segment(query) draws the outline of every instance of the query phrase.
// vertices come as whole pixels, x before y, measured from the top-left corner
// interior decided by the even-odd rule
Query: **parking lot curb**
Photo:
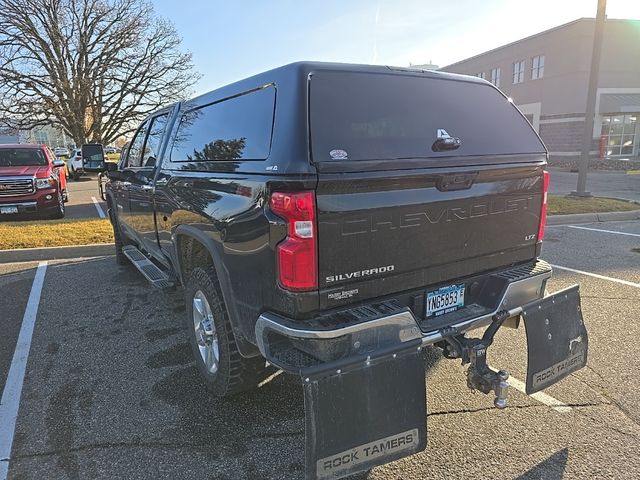
[[[0,263],[26,262],[33,261],[64,259],[110,255],[114,253],[114,243],[100,243],[98,244],[93,244],[53,247],[31,248],[0,250]]]
[[[598,222],[618,221],[633,220],[640,219],[640,210],[634,210],[632,211],[610,212],[577,214],[557,215],[549,216],[547,222],[548,225],[561,225]]]

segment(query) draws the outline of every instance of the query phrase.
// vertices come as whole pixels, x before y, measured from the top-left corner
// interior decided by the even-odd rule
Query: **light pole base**
[[[590,198],[594,196],[591,194],[592,193],[587,191],[581,192],[573,191],[567,195],[570,197],[586,198]]]

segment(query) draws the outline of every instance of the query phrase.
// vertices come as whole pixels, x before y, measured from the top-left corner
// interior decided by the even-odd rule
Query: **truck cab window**
[[[142,157],[142,166],[147,167],[154,167],[158,158],[161,142],[161,138],[168,118],[168,114],[163,114],[152,119],[152,121]]]
[[[139,129],[131,142],[128,152],[126,164],[125,163],[126,168],[134,168],[142,166],[142,156],[144,141],[148,125],[148,121],[145,121]]]

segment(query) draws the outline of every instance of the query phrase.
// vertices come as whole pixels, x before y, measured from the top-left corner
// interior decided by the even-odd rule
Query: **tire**
[[[245,358],[240,355],[235,339],[213,266],[194,267],[185,288],[185,298],[187,314],[186,320],[188,335],[197,367],[204,378],[208,388],[215,395],[221,397],[229,396],[244,391],[254,389],[269,374],[264,357]],[[204,358],[209,358],[208,363]]]
[[[127,265],[130,263],[128,259],[123,252],[123,248],[126,244],[117,219],[110,208],[109,214],[114,234],[115,253],[116,259],[117,264],[122,265]]]
[[[50,216],[53,219],[60,219],[64,217],[65,215],[65,211],[64,198],[62,193],[59,189],[58,192],[58,204],[53,211]]]

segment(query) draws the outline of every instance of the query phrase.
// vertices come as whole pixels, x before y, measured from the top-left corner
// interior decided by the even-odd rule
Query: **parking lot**
[[[0,337],[0,389],[14,385],[6,380],[22,322],[35,321],[10,457],[0,459],[11,479],[50,478],[129,478],[294,479],[304,477],[304,414],[302,392],[296,377],[279,374],[257,391],[221,401],[209,395],[198,377],[183,329],[183,304],[179,293],[167,294],[151,289],[133,267],[118,267],[113,256],[34,263],[0,264],[0,306],[3,333]],[[575,283],[581,283],[583,311],[590,337],[589,366],[533,399],[518,391],[525,377],[526,345],[524,330],[501,329],[488,355],[492,365],[512,373],[509,407],[501,412],[493,407],[492,397],[468,392],[464,368],[456,361],[440,360],[434,349],[427,352],[428,418],[429,445],[425,452],[373,470],[356,478],[380,479],[467,478],[640,478],[640,402],[635,389],[640,380],[638,303],[640,299],[640,222],[612,222],[604,224],[548,227],[542,256],[556,267],[548,289],[555,291]],[[43,278],[41,294],[37,286]]]
[[[97,178],[97,174],[86,174],[76,181],[69,179],[67,185],[69,197],[69,201],[66,205],[66,218],[74,219],[79,218],[104,218],[106,211],[106,207],[99,196]]]
[[[633,175],[627,174],[623,171],[604,171],[592,170],[588,172],[587,183],[587,190],[595,196],[607,197],[630,200],[636,202],[640,202],[640,175]],[[566,195],[576,190],[578,173],[565,171],[555,168],[551,168],[550,194]]]

